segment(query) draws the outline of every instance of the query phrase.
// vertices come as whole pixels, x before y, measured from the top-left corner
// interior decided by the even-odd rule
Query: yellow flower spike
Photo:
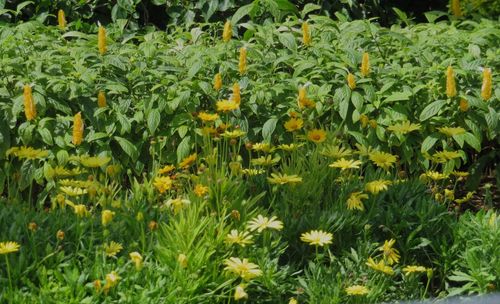
[[[245,47],[241,47],[243,48],[240,48],[239,61],[239,71],[240,75],[244,75],[247,70],[247,50]]]
[[[61,8],[58,12],[58,25],[61,30],[64,30],[66,28],[66,24],[67,24],[64,11]]]
[[[448,66],[446,73],[446,95],[450,98],[455,97],[457,94],[456,85],[455,81],[453,68],[450,66]]]
[[[234,299],[237,301],[239,300],[246,299],[248,298],[248,294],[246,293],[244,289],[244,286],[245,285],[241,284],[236,287],[234,295]]]
[[[221,73],[217,73],[214,77],[213,84],[214,89],[217,91],[219,91],[222,87],[222,77]]]
[[[98,107],[101,108],[106,107],[107,104],[105,92],[101,90],[101,91],[98,92]]]
[[[237,82],[233,84],[232,91],[232,98],[231,98],[236,104],[240,105],[241,99],[241,95],[239,82],[238,84]]]
[[[223,34],[223,41],[226,42],[230,41],[232,36],[232,26],[230,21],[228,20],[227,20],[224,25]]]
[[[115,212],[108,210],[103,210],[102,213],[102,225],[105,226],[111,222],[115,214]]]
[[[356,88],[356,83],[355,78],[353,74],[349,72],[347,76],[347,82],[350,89],[353,90]]]
[[[302,24],[302,36],[303,44],[307,46],[309,46],[311,43],[311,35],[309,25],[306,20]]]
[[[450,8],[453,15],[453,16],[458,17],[462,17],[462,13],[461,9],[460,2],[459,0],[451,0]]]
[[[463,112],[467,112],[469,108],[469,104],[467,100],[462,98],[459,103],[459,110]]]
[[[486,101],[490,99],[492,92],[492,73],[491,68],[484,68],[483,73],[483,80],[481,90],[481,95],[482,99]]]
[[[143,257],[139,254],[141,253],[136,252],[132,252],[129,254],[130,258],[135,265],[136,270],[138,270],[142,269],[143,263]]]
[[[83,142],[84,125],[83,121],[81,117],[81,112],[79,112],[74,116],[73,125],[73,132],[72,143],[76,146],[80,145]]]
[[[99,52],[102,56],[103,55],[105,54],[107,50],[106,41],[106,31],[104,27],[103,26],[99,26],[98,35],[98,46]]]
[[[361,74],[365,77],[369,76],[370,70],[369,54],[366,52],[363,53],[361,68]]]
[[[37,114],[36,107],[32,94],[32,90],[31,86],[26,84],[24,87],[24,94],[23,92],[24,97],[24,101],[25,115],[27,120],[30,121],[36,118]]]

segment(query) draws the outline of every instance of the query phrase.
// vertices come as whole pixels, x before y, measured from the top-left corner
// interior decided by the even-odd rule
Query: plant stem
[[[12,285],[12,281],[10,271],[10,267],[9,260],[7,255],[6,253],[5,257],[7,272],[9,281],[10,291],[14,290],[13,289]]]

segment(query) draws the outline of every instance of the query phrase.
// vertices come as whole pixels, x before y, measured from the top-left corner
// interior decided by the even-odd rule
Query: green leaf
[[[307,14],[313,11],[320,10],[321,10],[321,6],[316,4],[310,3],[309,3],[305,5],[301,13],[301,18],[304,19]]]
[[[147,120],[147,125],[149,130],[151,134],[154,134],[156,130],[160,123],[161,116],[159,110],[157,109],[153,109],[149,114]]]
[[[405,91],[403,92],[396,92],[387,97],[384,101],[384,102],[401,101],[405,100],[409,100],[409,98],[412,94],[411,92]]]
[[[278,119],[274,117],[269,119],[264,123],[262,130],[262,134],[264,141],[269,142],[271,141],[271,137],[276,127],[276,126]]]
[[[38,128],[37,132],[41,135],[43,142],[49,145],[53,145],[53,139],[51,133],[48,129],[44,128]]]
[[[190,136],[186,136],[180,143],[177,148],[177,162],[180,163],[185,157],[189,155],[191,148],[191,138]]]
[[[482,151],[481,150],[481,144],[480,140],[475,137],[472,133],[468,132],[464,134],[463,135],[464,139],[466,143],[476,150],[478,152]]]
[[[114,138],[118,143],[122,149],[131,159],[135,161],[138,157],[138,152],[136,146],[134,145],[128,140],[122,137],[115,136]]]
[[[435,144],[438,141],[439,137],[433,133],[425,138],[421,145],[421,152],[424,153],[430,150]]]
[[[351,100],[353,104],[356,109],[357,110],[361,112],[362,106],[363,108],[364,100],[361,94],[355,91],[356,92],[352,92],[351,96]]]
[[[437,100],[426,106],[421,113],[419,117],[420,121],[424,121],[428,119],[437,114],[446,103],[446,101],[444,100]]]
[[[294,52],[297,50],[297,45],[296,40],[293,34],[289,33],[283,33],[278,36],[278,37],[280,41],[285,47]]]
[[[234,25],[236,25],[240,20],[242,18],[248,15],[253,8],[254,4],[253,3],[246,5],[242,6],[236,11],[231,20],[231,24]]]

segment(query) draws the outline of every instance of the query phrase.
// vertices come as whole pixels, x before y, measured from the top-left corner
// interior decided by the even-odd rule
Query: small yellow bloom
[[[107,256],[110,257],[115,257],[123,248],[123,246],[119,243],[112,241],[108,244],[105,244],[104,246],[104,250]]]
[[[450,66],[448,66],[446,73],[446,95],[450,98],[455,97],[457,94],[456,85],[455,81],[453,68]]]
[[[271,144],[264,142],[260,142],[262,143],[257,143],[253,144],[251,149],[254,151],[267,153],[274,152],[275,148],[270,145]]]
[[[243,136],[247,133],[239,129],[237,129],[233,131],[230,131],[226,130],[222,135],[224,138],[235,139]]]
[[[65,236],[65,232],[61,230],[58,230],[56,234],[56,238],[61,241],[64,240]]]
[[[73,132],[72,143],[76,146],[80,145],[83,142],[84,125],[81,115],[81,112],[79,112],[74,116],[73,125]]]
[[[355,192],[351,193],[347,201],[347,207],[349,210],[353,210],[356,209],[362,211],[364,211],[364,206],[362,200],[368,198],[368,195],[361,192]]]
[[[388,170],[396,162],[397,158],[396,156],[385,152],[377,151],[375,151],[371,153],[369,157],[371,161],[377,165],[379,167],[385,170]]]
[[[105,226],[111,222],[115,214],[115,212],[108,210],[103,210],[102,213],[102,225]]]
[[[432,156],[432,160],[438,163],[444,163],[450,160],[458,158],[461,156],[459,152],[455,151],[447,151],[443,150],[445,151],[439,151],[433,154]]]
[[[85,205],[82,204],[78,204],[73,206],[74,212],[77,216],[81,217],[85,217],[89,215],[89,211],[87,209]],[[66,202],[68,202],[67,200]]]
[[[232,26],[230,21],[228,20],[227,20],[224,25],[223,34],[223,41],[226,42],[230,41],[230,40],[232,36]]]
[[[8,241],[6,242],[0,242],[0,255],[11,253],[19,251],[20,245],[16,242]]]
[[[398,263],[400,258],[399,252],[398,250],[393,248],[394,245],[396,241],[394,239],[390,239],[390,240],[384,242],[383,246],[379,247],[378,250],[383,252],[384,258],[387,262],[389,266],[395,263]]]
[[[106,41],[106,31],[104,27],[103,26],[99,26],[98,35],[98,46],[99,52],[102,56],[103,55],[105,54],[107,50]]]
[[[188,259],[186,255],[182,253],[181,252],[178,256],[177,260],[181,268],[186,268],[188,265]]]
[[[460,199],[455,199],[455,202],[458,204],[462,204],[469,201],[473,196],[475,192],[468,192],[465,197],[464,197]]]
[[[306,87],[303,86],[299,88],[298,97],[298,105],[300,109],[307,108],[314,108],[315,104],[315,102],[307,98],[307,96]]]
[[[288,303],[289,304],[298,304],[298,301],[294,298],[293,297],[291,298],[290,299]]]
[[[411,265],[403,268],[402,271],[406,274],[404,275],[408,275],[412,273],[421,272],[426,272],[427,270],[428,269],[422,266]]]
[[[107,104],[105,92],[101,90],[98,93],[98,107],[101,108],[106,107]]]
[[[92,168],[96,168],[101,167],[107,164],[111,159],[110,157],[106,156],[99,156],[95,157],[85,156],[81,156],[79,160],[81,164],[85,167]]]
[[[361,114],[360,117],[360,121],[362,128],[366,128],[368,124],[370,119],[369,118],[366,114]]]
[[[324,130],[318,129],[313,129],[307,133],[307,138],[311,141],[317,144],[324,142],[326,140],[327,134]]]
[[[170,177],[168,176],[164,176],[160,177],[156,177],[153,184],[158,191],[159,192],[162,194],[171,189],[173,183]]]
[[[384,260],[381,260],[377,263],[370,257],[367,262],[366,265],[373,269],[377,271],[382,272],[389,275],[393,275],[394,274],[394,270],[389,266],[385,265],[385,264]]]
[[[266,156],[262,156],[258,158],[250,160],[253,165],[260,166],[271,166],[278,163],[279,162],[281,158],[279,156],[275,156],[273,159],[272,155],[268,155]]]
[[[183,197],[179,197],[175,199],[170,199],[166,202],[166,206],[168,207],[176,214],[186,207],[191,203],[190,200],[182,198]]]
[[[371,182],[370,182],[365,185],[365,190],[373,194],[377,194],[382,191],[384,191],[388,189],[388,186],[392,184],[392,182],[388,180],[376,180]]]
[[[118,283],[121,278],[115,271],[112,271],[112,272],[106,275],[106,283],[104,287],[104,291],[105,293],[109,292],[110,289],[118,285]]]
[[[394,132],[394,133],[398,133],[403,135],[409,133],[413,131],[420,130],[420,124],[414,124],[409,121],[403,121],[402,123],[398,123],[394,125],[389,126],[387,129]]]
[[[30,222],[28,225],[28,229],[33,232],[34,232],[38,229],[38,225],[34,222]]]
[[[148,223],[148,227],[150,231],[154,231],[154,230],[158,229],[158,223],[156,221],[152,220]]]
[[[225,241],[226,244],[231,245],[236,244],[242,246],[240,247],[245,247],[246,245],[254,243],[252,239],[254,237],[248,233],[250,232],[246,231],[240,232],[238,230],[234,229],[226,236]]]
[[[47,150],[35,149],[31,147],[22,146],[20,147],[13,147],[7,150],[6,152],[6,156],[8,156],[12,155],[20,159],[28,159],[32,160],[37,159],[41,159],[46,158],[49,154]]]
[[[269,176],[268,179],[269,183],[274,184],[284,185],[285,184],[295,184],[300,183],[302,182],[302,178],[297,175],[290,175],[278,173],[279,174],[272,173],[270,178]]]
[[[365,77],[369,76],[370,70],[369,54],[366,52],[363,53],[361,68],[361,74]]]
[[[232,89],[232,93],[231,100],[235,102],[239,107],[241,100],[241,95],[240,86],[238,82],[236,82],[235,84],[234,82]]]
[[[306,20],[302,24],[302,36],[303,44],[307,46],[311,44],[311,35],[309,26]]]
[[[455,199],[454,190],[446,189],[444,191],[444,195],[447,200],[452,201]]]
[[[197,158],[197,153],[194,153],[190,155],[182,160],[178,165],[179,168],[185,169],[189,168],[192,164],[194,164]]]
[[[459,103],[459,107],[460,111],[465,112],[467,112],[469,108],[469,104],[467,100],[462,98]]]
[[[196,184],[193,190],[196,196],[201,197],[205,196],[209,191],[209,188],[206,186],[200,184]]]
[[[216,113],[212,114],[204,112],[200,112],[198,115],[198,118],[202,120],[204,122],[212,122],[218,119],[219,117],[220,116]]]
[[[216,91],[219,91],[222,87],[222,77],[221,73],[216,73],[218,74],[215,74],[213,82],[213,86]]]
[[[130,258],[135,265],[135,267],[138,271],[139,270],[142,268],[143,264],[143,257],[139,254],[141,253],[136,252],[132,252],[129,254]]]
[[[227,266],[224,269],[239,276],[243,279],[247,281],[262,275],[262,271],[259,268],[257,264],[251,263],[246,259],[241,260],[240,258],[232,257],[225,260],[224,264]]]
[[[484,68],[483,73],[483,80],[481,90],[481,95],[482,99],[486,101],[489,100],[492,94],[492,73],[491,68]]]
[[[284,126],[287,131],[289,132],[293,132],[298,130],[302,128],[304,123],[302,119],[298,118],[291,118],[291,119],[286,122],[285,122]]]
[[[251,232],[257,230],[260,234],[264,229],[269,229],[282,230],[283,226],[282,222],[278,220],[276,216],[272,216],[270,219],[259,214],[256,218],[254,218],[248,222],[248,228]]]
[[[239,104],[237,103],[233,100],[219,100],[221,101],[217,101],[216,105],[217,107],[217,111],[222,112],[229,112],[235,110],[239,108]]]
[[[347,76],[347,82],[350,89],[353,90],[356,88],[356,84],[355,77],[352,73],[349,72]]]
[[[61,8],[58,12],[58,25],[61,30],[64,30],[66,26],[67,22],[66,23],[65,13]]]
[[[426,172],[425,173],[426,177],[427,177],[435,181],[446,179],[449,176],[446,174],[435,171],[428,171]]]
[[[36,107],[32,94],[32,89],[30,85],[26,84],[24,87],[24,94],[23,92],[24,98],[24,105],[25,115],[27,120],[30,121],[36,118],[37,114]]]
[[[163,168],[159,169],[158,174],[163,175],[163,174],[167,174],[174,170],[175,170],[176,167],[173,165],[165,165]]]
[[[245,47],[241,47],[243,48],[240,48],[239,61],[239,71],[240,75],[244,75],[247,70],[247,50]]]
[[[336,168],[340,168],[342,172],[343,171],[349,169],[358,169],[362,163],[361,161],[357,160],[347,160],[344,158],[342,158],[329,165],[329,167]]]
[[[77,187],[65,186],[63,186],[59,188],[62,192],[69,196],[80,196],[85,194],[88,192],[87,189],[85,189]]]
[[[236,287],[234,295],[234,299],[237,301],[242,299],[246,299],[248,298],[248,294],[246,293],[244,289],[244,285],[242,284],[241,284]]]
[[[368,294],[369,293],[369,289],[367,287],[360,285],[355,285],[345,288],[346,293],[349,295],[359,295],[359,296]]]
[[[313,230],[309,232],[303,233],[302,234],[300,238],[303,242],[309,243],[310,245],[323,246],[327,245],[332,243],[333,239],[333,234],[319,230]]]
[[[445,135],[449,137],[450,137],[463,134],[466,133],[465,129],[464,129],[461,127],[442,127],[437,129]]]

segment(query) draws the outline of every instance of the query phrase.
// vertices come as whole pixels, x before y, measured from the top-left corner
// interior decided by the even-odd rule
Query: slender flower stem
[[[9,282],[10,289],[12,292],[13,288],[12,285],[12,281],[10,271],[10,265],[9,260],[7,255],[6,253],[5,258],[7,271]]]

